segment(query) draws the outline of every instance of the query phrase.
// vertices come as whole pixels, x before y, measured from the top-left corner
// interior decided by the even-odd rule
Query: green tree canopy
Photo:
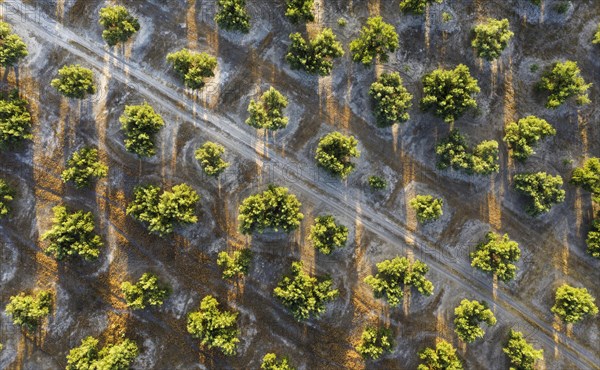
[[[368,19],[366,25],[361,29],[359,37],[350,42],[350,50],[352,54],[352,58],[354,62],[359,62],[367,66],[372,64],[373,60],[378,58],[380,62],[388,62],[388,53],[393,53],[399,48],[399,37],[395,30],[394,26],[383,21],[382,17],[377,16]]]
[[[290,20],[294,24],[301,22],[311,22],[315,19],[313,11],[314,0],[287,0],[287,6],[285,14]]]
[[[592,221],[592,226],[590,230],[587,235],[586,241],[588,253],[589,253],[596,258],[600,258],[600,211],[596,219]]]
[[[480,58],[484,58],[491,61],[499,57],[508,44],[509,40],[515,35],[509,28],[509,23],[508,19],[504,19],[500,20],[492,18],[487,18],[485,22],[475,26],[474,31],[474,37],[471,44]]]
[[[219,176],[230,164],[221,158],[226,149],[222,145],[208,141],[195,151],[195,157],[199,162],[202,169],[209,176]]]
[[[324,168],[333,174],[344,179],[354,170],[355,164],[351,162],[351,158],[358,158],[361,152],[357,149],[358,141],[352,136],[346,136],[336,131],[323,136],[320,140],[317,147],[315,158],[320,166]]]
[[[14,34],[9,24],[5,22],[0,22],[0,66],[7,67],[13,66],[19,62],[20,60],[28,55],[27,46],[18,35]]]
[[[193,337],[201,340],[201,345],[205,346],[209,349],[215,347],[221,350],[225,355],[230,356],[235,354],[237,347],[239,332],[236,321],[239,312],[220,311],[218,307],[219,303],[213,296],[208,295],[201,301],[199,311],[188,313],[187,330]]]
[[[61,176],[64,182],[74,181],[76,188],[82,188],[88,186],[94,178],[101,178],[108,175],[108,167],[99,160],[98,156],[98,152],[96,148],[89,147],[85,147],[75,152],[74,152],[67,162],[67,169],[62,172]]]
[[[331,215],[326,215],[315,218],[315,222],[310,231],[309,238],[315,248],[319,250],[322,253],[326,255],[330,254],[334,249],[344,247],[347,241],[348,235],[348,228],[343,225],[337,224],[335,218]]]
[[[472,266],[486,272],[490,272],[498,277],[501,281],[508,281],[514,278],[516,270],[514,263],[519,260],[521,254],[518,243],[511,241],[507,234],[501,235],[490,231],[486,236],[485,240],[477,245],[477,249],[470,254]]]
[[[385,178],[378,176],[373,175],[368,178],[368,182],[371,188],[379,190],[381,189],[385,189],[387,187],[387,183],[385,179]]]
[[[483,322],[490,326],[495,325],[497,321],[492,311],[488,307],[486,302],[482,301],[462,299],[460,305],[455,308],[455,317],[454,321],[456,333],[460,339],[468,343],[475,341],[476,339],[484,336],[485,332],[479,325]]]
[[[592,84],[586,84],[582,76],[579,68],[576,62],[572,61],[567,61],[556,63],[544,73],[538,85],[540,89],[546,91],[550,94],[545,107],[554,109],[563,104],[569,97],[576,97],[576,101],[577,105],[582,105],[589,104],[590,100],[588,95],[588,91]]]
[[[243,249],[234,251],[230,254],[224,251],[218,254],[217,265],[223,269],[222,275],[224,279],[230,279],[247,274],[253,257],[252,251],[248,248],[243,248]]]
[[[288,123],[288,118],[283,114],[283,110],[287,107],[288,103],[287,99],[278,91],[274,87],[270,87],[269,90],[262,94],[259,101],[252,99],[248,107],[248,112],[250,115],[246,122],[249,126],[260,129],[275,130],[281,129],[286,127]]]
[[[394,72],[390,73],[384,73],[370,86],[369,94],[373,100],[374,104],[374,113],[377,124],[381,127],[390,126],[397,122],[401,123],[407,121],[410,117],[408,111],[412,106],[412,96],[402,84],[402,80],[399,73]]]
[[[261,365],[261,370],[295,370],[295,368],[290,365],[288,359],[284,358],[280,360],[277,359],[277,355],[274,353],[267,353],[263,358]]]
[[[296,229],[299,225],[304,216],[300,211],[301,204],[298,200],[295,195],[289,193],[288,188],[269,185],[268,189],[262,192],[250,196],[243,201],[239,208],[240,231],[244,234],[250,234],[254,232],[262,233],[267,229],[272,229],[276,231],[282,230],[287,233]]]
[[[0,218],[7,215],[10,211],[10,208],[7,203],[13,200],[15,195],[15,191],[4,179],[0,179]]]
[[[239,31],[243,33],[248,33],[250,29],[250,17],[246,9],[246,0],[218,0],[217,3],[219,7],[219,10],[215,16],[215,20],[220,27],[229,31]]]
[[[51,229],[46,232],[41,236],[41,240],[49,240],[49,246],[43,251],[60,261],[73,256],[79,256],[88,261],[95,260],[99,255],[99,250],[103,245],[100,236],[94,233],[94,221],[92,213],[83,211],[69,212],[65,206],[60,205],[52,208],[54,216],[52,220],[54,224]]]
[[[600,44],[600,24],[599,24],[596,32],[594,36],[594,38],[592,42],[594,44]]]
[[[200,199],[200,197],[195,190],[188,185],[185,183],[173,186],[171,191],[162,191],[159,187],[151,185],[145,186],[138,186],[134,191],[134,199],[128,206],[126,212],[136,219],[143,222],[147,223],[147,227],[150,232],[163,236],[171,234],[176,225],[192,224],[197,222],[198,218],[195,214],[195,208]]]
[[[126,300],[127,306],[135,310],[147,308],[147,306],[161,306],[169,294],[169,289],[161,283],[156,275],[151,273],[144,273],[135,284],[126,281],[121,284],[121,290]]]
[[[289,309],[297,320],[304,320],[308,319],[312,316],[317,317],[325,311],[327,303],[337,297],[339,293],[337,289],[332,289],[332,280],[328,277],[319,278],[310,276],[302,270],[302,262],[293,262],[291,266],[291,275],[283,277],[274,291],[275,297],[279,299],[285,307]]]
[[[562,189],[563,181],[560,175],[553,176],[543,172],[535,173],[522,173],[515,175],[514,180],[515,189],[522,193],[530,198],[530,203],[525,210],[531,215],[535,216],[549,211],[553,205],[564,201],[566,192]]]
[[[427,348],[419,352],[419,358],[424,362],[418,366],[417,370],[463,370],[463,366],[460,360],[456,354],[456,350],[451,343],[444,340],[442,340],[436,344],[435,348]]]
[[[537,144],[537,142],[546,137],[556,134],[556,130],[545,120],[534,116],[528,116],[521,119],[516,122],[512,122],[507,125],[505,129],[506,133],[504,140],[512,151],[512,156],[518,160],[523,161],[527,159],[530,155],[534,154],[533,146]]]
[[[164,121],[160,115],[146,102],[141,105],[137,105],[125,106],[124,113],[120,116],[119,120],[125,133],[125,146],[128,151],[136,154],[141,157],[149,157],[156,154],[156,150],[154,146],[154,137],[164,125]]]
[[[31,132],[32,119],[28,109],[28,102],[23,98],[19,97],[18,90],[14,90],[7,94],[0,94],[0,149],[19,142],[23,140],[32,138]]]
[[[424,223],[431,221],[437,220],[442,216],[443,212],[443,200],[440,198],[435,198],[430,195],[417,195],[416,197],[411,199],[409,203],[410,207],[416,211],[417,218],[419,222]]]
[[[404,287],[415,287],[419,293],[428,296],[432,294],[434,287],[432,283],[425,278],[425,274],[429,271],[429,267],[424,263],[418,260],[411,263],[409,259],[405,257],[396,257],[389,260],[384,260],[376,265],[378,271],[375,276],[371,275],[367,276],[364,280],[372,289],[376,298],[384,298],[393,307],[399,306],[404,294]]]
[[[407,13],[419,14],[423,14],[428,4],[435,3],[442,3],[443,0],[400,0],[400,8],[402,12]]]
[[[139,31],[140,27],[138,20],[130,14],[128,10],[123,6],[108,6],[101,9],[99,23],[105,28],[102,33],[102,36],[109,46],[113,46],[119,43],[124,43],[134,34]]]
[[[600,158],[594,157],[586,159],[582,167],[576,168],[573,172],[570,182],[575,185],[580,186],[584,189],[591,192],[593,201],[600,203]]]
[[[598,312],[598,308],[595,303],[595,298],[590,294],[586,288],[577,288],[564,283],[563,285],[556,290],[555,304],[550,310],[557,315],[564,321],[568,323],[576,323],[582,320],[587,316],[595,316]]]
[[[88,336],[81,341],[81,345],[70,350],[67,356],[67,363],[66,370],[127,370],[138,355],[139,351],[137,344],[129,339],[125,339],[115,344],[108,344],[99,350],[98,346],[99,342],[95,337]]]
[[[369,358],[375,360],[379,359],[385,352],[391,352],[393,345],[392,333],[390,329],[383,327],[372,327],[368,326],[364,330],[361,336],[361,342],[355,349],[365,358]]]
[[[63,95],[68,98],[83,99],[92,94],[97,93],[92,70],[83,67],[78,64],[67,65],[58,70],[58,78],[51,80],[51,86],[53,87]]]
[[[312,74],[317,74],[321,76],[326,76],[330,74],[333,67],[333,59],[343,56],[344,52],[341,43],[337,40],[335,35],[330,28],[325,28],[312,38],[305,40],[300,33],[293,33],[289,35],[291,43],[285,58],[292,69],[300,69]]]
[[[522,333],[511,329],[509,336],[509,339],[506,345],[503,349],[504,353],[506,353],[510,360],[511,366],[509,370],[534,370],[536,360],[543,359],[543,349],[537,350],[530,344],[526,341]]]
[[[469,174],[488,175],[499,171],[499,156],[498,143],[494,140],[483,141],[476,145],[471,154],[464,138],[457,129],[452,130],[447,138],[441,140],[436,147],[436,153],[438,157],[437,167],[441,169],[446,169],[450,167],[455,170],[460,170]]]
[[[477,103],[474,96],[480,92],[477,80],[472,77],[468,67],[460,63],[454,70],[444,69],[437,69],[423,77],[423,97],[421,101],[421,106],[423,110],[433,110],[434,114],[444,119],[445,122],[452,123],[469,108],[477,108]]]
[[[40,291],[30,296],[22,292],[15,296],[11,296],[5,310],[8,315],[11,316],[13,323],[20,326],[25,329],[31,331],[35,331],[43,319],[45,317],[49,315],[52,304],[52,293],[49,291]]]
[[[217,59],[214,57],[204,52],[200,53],[185,48],[175,52],[169,53],[166,58],[168,62],[173,64],[173,68],[180,78],[183,80],[185,87],[195,90],[202,89],[205,85],[205,79],[214,76],[214,70],[217,65]]]

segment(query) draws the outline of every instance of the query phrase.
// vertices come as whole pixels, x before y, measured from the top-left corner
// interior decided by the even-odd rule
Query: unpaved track
[[[32,11],[27,5],[9,2],[5,5],[12,10],[5,16],[16,28],[61,47],[84,60],[101,72],[105,64],[104,57],[107,53],[120,62],[111,69],[112,77],[136,89],[156,106],[160,106],[182,120],[192,122],[206,133],[243,157],[277,168],[290,168],[285,174],[290,188],[317,202],[327,204],[331,211],[354,219],[358,218],[365,227],[386,242],[393,244],[408,240],[423,261],[439,274],[459,284],[470,297],[495,302],[499,313],[514,319],[512,323],[525,322],[537,329],[537,338],[550,347],[555,345],[552,325],[537,315],[523,303],[515,301],[501,286],[494,301],[488,283],[475,274],[468,264],[458,263],[452,257],[442,253],[443,246],[438,247],[431,241],[407,229],[403,223],[388,213],[381,210],[376,211],[367,205],[346,201],[343,187],[318,182],[309,176],[303,176],[294,171],[302,161],[294,161],[295,153],[285,153],[285,158],[276,154],[271,145],[268,158],[258,153],[252,145],[257,139],[244,131],[231,119],[207,110],[195,103],[180,90],[174,88],[148,74],[138,64],[129,62],[107,50],[103,45],[84,39],[66,28]],[[582,368],[600,369],[600,356],[560,333],[558,349],[566,357]],[[29,18],[29,14],[37,14],[35,21]],[[360,207],[360,214],[355,210]],[[197,112],[193,115],[192,108]]]

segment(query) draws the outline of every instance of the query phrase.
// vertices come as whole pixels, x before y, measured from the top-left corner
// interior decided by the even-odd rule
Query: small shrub
[[[11,210],[7,203],[10,202],[14,199],[15,191],[4,179],[0,179],[0,218],[4,217],[4,216],[8,215]]]
[[[348,235],[348,229],[346,226],[337,224],[335,218],[329,214],[325,216],[320,216],[315,219],[315,223],[311,228],[309,238],[315,248],[319,250],[322,253],[326,255],[330,254],[334,249],[344,247],[347,241]]]
[[[221,158],[226,149],[223,146],[213,142],[208,141],[195,151],[195,157],[199,162],[202,169],[209,176],[219,176],[230,164]]]
[[[58,78],[51,80],[51,86],[53,87],[63,95],[68,98],[83,99],[88,95],[96,93],[96,87],[94,81],[92,70],[80,66],[77,64],[75,65],[71,65],[63,66],[58,72]]]
[[[28,55],[27,46],[18,35],[13,33],[10,25],[5,22],[0,22],[0,65],[6,68],[17,64],[22,59]]]
[[[528,116],[521,119],[516,122],[512,122],[507,125],[505,129],[506,133],[504,140],[512,151],[512,156],[518,160],[523,161],[527,159],[530,155],[534,154],[533,146],[542,139],[551,135],[555,135],[556,131],[546,120],[538,118],[534,116]]]
[[[509,40],[515,35],[509,28],[509,23],[508,19],[504,19],[500,20],[492,18],[488,18],[485,23],[479,24],[474,28],[475,37],[472,41],[472,47],[476,50],[479,57],[491,61],[499,57],[508,44]]]
[[[40,291],[33,295],[27,295],[23,292],[15,296],[11,296],[5,310],[8,315],[12,318],[13,324],[18,325],[29,331],[35,331],[38,327],[43,318],[49,315],[52,304],[52,295],[50,291]]]
[[[588,95],[588,91],[592,84],[586,84],[584,80],[581,76],[580,70],[576,62],[570,61],[556,63],[544,73],[538,85],[539,89],[547,91],[550,94],[545,107],[553,109],[561,105],[570,97],[576,97],[576,101],[577,105],[585,105],[591,102]]]
[[[430,195],[417,195],[416,197],[410,200],[410,207],[414,209],[416,213],[419,222],[424,223],[431,221],[437,220],[442,216],[443,212],[443,200],[439,198],[435,198]]]
[[[600,44],[600,24],[599,24],[596,32],[594,36],[594,38],[592,42],[594,44]]]
[[[319,165],[333,174],[344,179],[354,170],[355,164],[351,162],[351,158],[357,158],[361,155],[357,148],[358,142],[353,136],[346,136],[338,132],[333,132],[322,137],[318,144],[315,158]]]
[[[579,288],[573,287],[567,284],[564,284],[556,290],[555,304],[550,310],[567,323],[576,323],[582,320],[587,316],[595,316],[598,312],[598,308],[595,303],[595,298],[590,294],[586,288]]]
[[[343,27],[345,27],[347,24],[347,22],[345,18],[339,17],[341,18],[338,18],[337,22],[338,26]],[[600,39],[600,36],[599,37]]]
[[[366,26],[361,29],[359,37],[353,40],[350,44],[350,50],[352,54],[352,61],[359,62],[366,66],[371,65],[375,58],[384,63],[388,61],[388,54],[396,51],[399,46],[399,40],[398,35],[395,30],[394,26],[384,22],[380,16],[368,18]]]
[[[334,299],[338,296],[338,289],[332,289],[332,280],[328,277],[320,278],[312,277],[302,271],[302,262],[293,262],[291,266],[291,275],[283,278],[274,290],[274,296],[281,301],[284,306],[291,311],[294,317],[299,321],[308,319],[312,316],[317,317],[325,311],[326,303]]]
[[[298,200],[295,195],[289,193],[287,188],[270,185],[269,188],[261,193],[255,194],[245,199],[239,207],[240,232],[243,234],[250,234],[254,232],[262,233],[265,229],[281,230],[288,232],[295,230],[299,225],[304,216],[300,211],[301,204]]]
[[[272,353],[267,353],[263,358],[261,365],[261,370],[295,370],[295,368],[290,365],[288,359],[284,358],[278,361],[276,354]]]
[[[135,310],[144,309],[148,306],[161,306],[169,294],[169,289],[161,284],[156,275],[149,273],[144,273],[135,284],[126,281],[121,284],[121,290],[126,299],[127,306]]]
[[[286,60],[292,69],[300,69],[312,74],[317,74],[321,76],[326,76],[330,74],[333,67],[333,60],[344,55],[342,44],[337,40],[335,35],[330,28],[325,28],[312,39],[305,40],[300,33],[292,33],[289,37],[292,42],[285,57]]]
[[[164,120],[147,102],[141,105],[125,106],[124,112],[119,119],[126,136],[125,143],[126,150],[136,154],[141,157],[149,157],[156,154],[156,150],[154,146],[154,137],[164,125]]]
[[[239,332],[236,321],[239,312],[220,311],[218,307],[220,303],[213,297],[209,294],[201,301],[199,311],[188,314],[187,330],[193,337],[201,340],[201,345],[205,346],[209,349],[215,347],[220,349],[225,355],[230,356],[234,355],[237,348]]]
[[[374,189],[379,190],[384,189],[387,187],[387,183],[385,179],[385,178],[378,176],[371,176],[368,178],[368,182],[371,188]]]
[[[314,0],[287,0],[287,8],[285,14],[290,20],[294,24],[301,22],[310,22],[314,21],[314,15],[312,11],[314,3]]]
[[[238,251],[235,251],[230,254],[224,251],[218,254],[217,265],[223,269],[222,276],[225,279],[230,279],[247,274],[253,257],[252,251],[248,248],[245,248]]]
[[[365,358],[369,358],[375,360],[379,359],[385,352],[391,352],[393,345],[392,330],[382,327],[379,328],[375,327],[366,327],[361,336],[361,343],[355,349]]]
[[[126,8],[122,6],[109,6],[101,9],[99,23],[106,29],[102,32],[102,36],[109,46],[113,46],[119,43],[124,43],[134,34],[139,31],[140,27],[138,20],[130,14]]]
[[[419,14],[423,14],[428,4],[435,3],[442,3],[443,0],[400,0],[400,8],[402,12],[407,13]]]
[[[454,18],[451,14],[447,12],[443,12],[442,15],[442,21],[445,23],[447,23],[453,20]]]
[[[560,175],[552,176],[544,172],[536,173],[523,173],[515,175],[514,179],[515,189],[529,197],[531,201],[526,210],[530,215],[535,216],[549,211],[553,205],[564,201],[566,192],[562,189],[563,181]]]
[[[99,161],[97,148],[85,147],[75,152],[74,152],[67,162],[67,169],[62,172],[61,177],[64,182],[74,181],[76,188],[82,188],[87,186],[96,178],[101,178],[108,175],[108,167]]]
[[[390,126],[397,122],[406,122],[410,117],[408,111],[412,106],[412,96],[402,84],[402,80],[398,72],[384,73],[370,87],[369,93],[374,103],[374,112],[377,123],[380,127]]]
[[[284,116],[283,111],[288,105],[287,99],[278,91],[271,86],[269,90],[262,94],[259,101],[251,100],[248,108],[248,112],[250,115],[246,122],[249,126],[260,129],[275,130],[281,129],[286,127],[288,123],[288,117]]]
[[[486,302],[481,301],[463,299],[458,307],[455,308],[455,317],[454,321],[456,333],[460,339],[468,343],[475,341],[476,339],[484,336],[485,332],[479,325],[483,322],[490,326],[495,325],[497,321],[493,313],[487,306]]]
[[[206,78],[213,77],[217,62],[216,58],[206,53],[198,53],[185,48],[176,52],[168,54],[166,58],[169,63],[172,63],[174,70],[183,81],[185,86],[193,90],[197,90],[204,87]]]
[[[248,33],[250,29],[250,17],[245,7],[246,0],[217,0],[219,10],[215,17],[215,20],[220,27],[229,31],[238,31],[244,33]]]

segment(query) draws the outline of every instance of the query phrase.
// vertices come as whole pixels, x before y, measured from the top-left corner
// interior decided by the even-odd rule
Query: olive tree
[[[193,90],[197,90],[204,87],[206,78],[213,77],[214,75],[214,71],[217,65],[217,59],[207,53],[198,53],[185,48],[184,48],[176,52],[169,53],[166,58],[167,61],[173,65],[173,68],[179,77],[183,80],[184,86]]]
[[[599,24],[596,32],[594,36],[594,38],[592,42],[594,44],[600,44],[600,24]]]
[[[315,19],[313,11],[314,0],[287,0],[287,6],[285,14],[290,20],[294,24],[301,22],[311,22]]]
[[[287,233],[296,229],[299,225],[304,216],[300,211],[301,204],[298,200],[295,195],[289,193],[288,188],[269,185],[268,189],[260,193],[252,195],[245,199],[240,206],[238,219],[240,222],[240,231],[244,234],[250,234],[254,232],[262,233],[267,229],[272,229],[277,232],[280,229]]]
[[[176,225],[192,224],[197,222],[198,218],[195,214],[195,208],[200,199],[200,197],[194,189],[184,183],[173,186],[171,191],[164,190],[161,194],[161,189],[157,186],[150,185],[136,187],[134,191],[134,198],[129,204],[126,210],[127,214],[138,220],[147,224],[147,228],[149,232],[164,236],[172,233]]]
[[[20,97],[18,90],[14,90],[8,94],[4,93],[0,94],[0,149],[7,147],[27,139],[32,139],[31,129],[32,121],[32,117],[28,110],[28,101]]]
[[[0,218],[1,218],[9,214],[10,210],[8,203],[14,200],[15,191],[4,179],[0,179]]]
[[[224,251],[218,254],[217,265],[223,269],[222,276],[225,279],[230,279],[247,274],[253,257],[252,251],[248,248],[242,249],[228,253]]]
[[[474,31],[474,37],[471,44],[476,51],[479,57],[491,61],[499,57],[508,44],[509,40],[515,35],[509,28],[509,23],[508,19],[504,19],[500,20],[492,18],[488,18],[485,22],[475,26]]]
[[[154,144],[154,137],[164,125],[164,120],[146,101],[141,105],[137,105],[125,106],[124,113],[120,116],[119,120],[125,133],[125,147],[127,151],[137,154],[140,157],[149,157],[156,154],[156,150]]]
[[[511,370],[534,370],[536,360],[543,359],[543,349],[537,350],[529,343],[525,339],[522,333],[511,329],[509,336],[509,339],[502,351],[510,358]]]
[[[549,211],[553,205],[564,201],[566,192],[562,189],[563,181],[560,175],[553,176],[543,172],[535,173],[522,173],[515,175],[514,180],[515,189],[527,196],[530,200],[530,204],[527,206],[526,210],[530,215],[535,216]]]
[[[330,74],[333,67],[333,60],[344,55],[342,44],[337,40],[335,35],[330,28],[325,28],[312,38],[304,39],[300,33],[293,33],[289,35],[291,44],[285,57],[291,68],[303,70],[311,74],[317,74],[321,76],[326,76]]]
[[[133,16],[129,12],[124,6],[108,6],[101,9],[99,23],[105,28],[102,33],[103,38],[109,46],[113,46],[119,43],[125,43],[134,34],[140,29],[139,21]]]
[[[312,316],[317,317],[325,311],[327,303],[337,297],[339,293],[337,289],[332,288],[332,280],[328,277],[313,277],[302,271],[303,263],[298,261],[291,264],[291,275],[283,277],[274,290],[274,296],[281,301],[284,306],[291,311],[294,317],[299,321],[308,319]]]
[[[399,48],[399,37],[395,30],[394,26],[383,21],[382,17],[378,16],[369,18],[365,26],[361,29],[359,37],[350,42],[350,50],[352,54],[352,61],[359,62],[367,66],[372,64],[373,60],[377,59],[381,62],[388,62],[388,53],[393,53]]]
[[[363,281],[372,288],[376,298],[383,298],[393,307],[399,306],[404,295],[404,287],[415,287],[419,293],[428,296],[433,293],[433,284],[425,278],[425,274],[429,271],[429,267],[424,263],[418,260],[411,262],[407,257],[396,257],[389,260],[384,260],[376,265],[378,271],[375,276],[371,275],[367,276]]]
[[[221,28],[230,31],[239,31],[243,33],[248,33],[250,29],[250,17],[246,9],[246,0],[217,0],[217,2],[219,9],[214,19]]]
[[[591,102],[588,95],[588,91],[592,84],[586,84],[581,74],[581,72],[576,62],[568,60],[564,62],[558,62],[552,65],[549,69],[544,72],[538,85],[538,88],[548,92],[549,96],[546,105],[547,108],[554,109],[561,105],[570,97],[576,97],[576,101],[577,105],[585,105]]]
[[[27,46],[18,35],[14,34],[9,24],[5,22],[0,22],[0,65],[6,68],[16,65],[19,61],[28,55]]]
[[[222,145],[208,141],[195,151],[195,158],[199,161],[201,169],[209,176],[218,176],[229,167],[229,163],[222,159],[225,149]]]
[[[387,187],[387,182],[384,177],[374,175],[373,176],[369,176],[368,180],[369,186],[373,189],[379,190],[384,189]]]
[[[523,161],[527,159],[530,155],[534,154],[533,146],[537,144],[543,138],[556,134],[556,131],[546,120],[530,115],[515,122],[511,122],[506,126],[504,140],[512,151],[512,156],[518,160]]]
[[[390,329],[383,327],[376,327],[366,326],[361,336],[361,341],[355,349],[365,358],[369,358],[375,360],[379,359],[385,352],[391,352],[393,345],[392,333]]]
[[[469,174],[488,175],[499,171],[499,146],[497,141],[493,140],[483,141],[476,145],[472,152],[467,146],[465,138],[460,134],[458,130],[452,130],[447,138],[441,140],[436,147],[436,153],[438,156],[438,168],[443,169],[450,168],[463,171]]]
[[[475,341],[476,339],[484,336],[485,332],[480,326],[481,323],[485,323],[489,326],[495,325],[497,321],[492,311],[488,307],[486,302],[482,301],[462,299],[460,305],[455,308],[455,317],[454,321],[456,333],[460,339],[468,343]]]
[[[238,337],[240,333],[237,326],[237,321],[238,312],[232,311],[225,311],[219,310],[219,303],[213,296],[209,295],[202,299],[199,310],[188,314],[187,327],[188,332],[194,337],[201,340],[201,345],[205,346],[209,349],[215,347],[221,350],[225,355],[230,356],[235,354],[239,341]]]
[[[263,358],[261,365],[261,370],[295,370],[294,366],[291,366],[288,359],[284,358],[280,360],[277,359],[277,355],[274,353],[267,353]]]
[[[435,3],[442,3],[443,0],[400,0],[400,8],[402,12],[407,13],[419,14],[423,14],[428,4]]]
[[[344,247],[348,238],[348,229],[346,226],[338,224],[332,215],[326,215],[317,217],[314,224],[311,228],[309,238],[315,248],[319,250],[322,253],[326,255],[330,254],[334,249]]]
[[[592,221],[592,226],[587,235],[586,242],[587,246],[587,250],[592,256],[596,258],[600,258],[600,212],[596,219]]]
[[[288,103],[287,99],[278,91],[274,87],[270,87],[269,90],[262,94],[262,95],[258,101],[252,99],[249,104],[248,108],[249,118],[245,121],[249,126],[260,129],[275,130],[281,129],[286,127],[288,123],[288,118],[284,115],[283,111],[287,107]]]
[[[575,185],[582,187],[583,189],[592,193],[592,200],[600,204],[600,158],[594,157],[586,159],[582,167],[576,168],[573,172],[570,182]]]
[[[595,303],[595,298],[590,294],[586,288],[579,288],[571,286],[567,284],[564,284],[556,290],[555,303],[551,310],[554,313],[566,323],[576,323],[582,320],[587,316],[595,316],[598,312],[598,308]]]
[[[58,78],[51,80],[51,86],[54,87],[61,94],[68,98],[83,99],[92,94],[96,94],[96,87],[92,70],[83,67],[78,64],[63,66],[58,72]]]
[[[161,306],[169,294],[169,288],[163,285],[155,274],[149,273],[144,273],[137,282],[133,283],[126,281],[121,284],[121,291],[125,298],[127,306],[135,310],[145,309],[148,306]]]
[[[477,103],[474,96],[480,92],[477,80],[472,77],[468,67],[460,63],[455,69],[437,69],[425,75],[422,80],[423,84],[423,97],[421,101],[421,106],[423,110],[433,110],[434,114],[444,119],[445,122],[452,123],[469,108],[477,108]]]
[[[424,223],[431,221],[437,220],[442,216],[443,212],[443,200],[440,198],[435,198],[430,195],[418,195],[411,199],[409,203],[410,207],[415,210],[417,218],[419,222]]]
[[[319,165],[333,174],[344,179],[354,170],[355,164],[351,162],[351,158],[358,158],[361,152],[357,149],[358,141],[352,136],[346,136],[336,131],[323,136],[320,140],[317,147],[315,159]]]
[[[36,293],[29,295],[22,292],[15,296],[11,296],[5,310],[12,320],[15,325],[18,325],[29,331],[35,331],[43,319],[50,314],[50,310],[52,306],[52,293],[49,291],[40,291]]]
[[[49,240],[49,246],[43,251],[47,254],[60,261],[70,257],[77,256],[81,257],[87,261],[95,260],[99,255],[99,250],[103,245],[100,236],[94,233],[94,221],[92,213],[83,211],[69,212],[65,206],[59,205],[52,209],[54,215],[52,228],[46,232],[41,236],[41,240]]]
[[[374,102],[374,113],[377,124],[381,127],[390,126],[398,122],[400,123],[405,122],[410,118],[408,111],[412,106],[412,99],[413,97],[403,85],[400,74],[396,72],[384,73],[370,86],[369,94]]]
[[[435,348],[426,348],[419,352],[419,358],[424,362],[418,365],[417,370],[463,370],[463,365],[456,353],[456,350],[451,343],[444,340],[442,340],[436,344]]]
[[[508,281],[514,278],[516,270],[514,263],[520,259],[521,252],[518,244],[510,239],[508,234],[500,235],[493,232],[489,232],[481,243],[478,244],[476,250],[470,253],[471,265],[485,272],[489,272],[493,274],[503,281]]]
[[[88,147],[84,147],[73,153],[67,162],[67,168],[62,172],[61,177],[64,182],[72,181],[77,188],[82,188],[87,186],[95,179],[107,176],[108,172],[108,167],[99,160],[98,156],[98,152],[96,148]]]
[[[139,353],[138,345],[131,340],[126,338],[114,344],[108,344],[100,349],[98,339],[89,336],[81,340],[81,345],[70,350],[67,356],[67,363],[66,370],[90,370],[94,369],[103,370],[128,370]]]

